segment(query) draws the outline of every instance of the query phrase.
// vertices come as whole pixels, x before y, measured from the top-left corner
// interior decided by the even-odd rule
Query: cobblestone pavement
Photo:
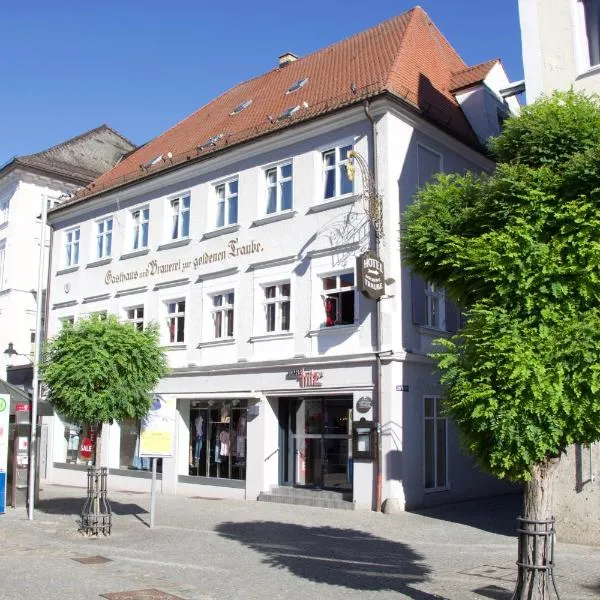
[[[77,533],[77,521],[85,497],[82,489],[46,485],[32,521],[28,521],[25,508],[10,509],[0,517],[0,598],[4,600],[96,599],[105,594],[152,588],[185,600],[313,599],[396,599],[431,600],[510,599],[516,572],[516,539],[513,532],[519,508],[518,498],[507,497],[391,516],[379,514],[264,503],[157,496],[154,530],[149,528],[149,495],[110,491],[113,510],[113,533],[110,537],[86,538]],[[557,583],[563,599],[570,600],[600,598],[600,548],[557,543]],[[109,561],[85,564],[73,559],[101,556]]]

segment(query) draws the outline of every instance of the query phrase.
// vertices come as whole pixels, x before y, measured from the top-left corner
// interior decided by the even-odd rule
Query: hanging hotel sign
[[[240,243],[238,238],[232,238],[221,249],[213,252],[207,252],[192,258],[179,259],[168,262],[160,262],[154,259],[149,261],[145,268],[126,271],[107,271],[105,277],[105,284],[109,285],[140,280],[152,276],[170,273],[185,273],[192,270],[197,270],[205,265],[222,263],[228,260],[263,252],[264,248],[260,242],[252,240],[246,243]]]
[[[384,272],[384,266],[382,261],[371,251],[367,251],[356,258],[357,283],[359,290],[366,296],[372,299],[378,299],[385,293]]]
[[[312,387],[318,387],[322,385],[321,381],[323,377],[323,373],[316,370],[308,370],[303,368],[288,371],[286,378],[289,379],[295,379],[299,382],[299,387],[303,388]]]

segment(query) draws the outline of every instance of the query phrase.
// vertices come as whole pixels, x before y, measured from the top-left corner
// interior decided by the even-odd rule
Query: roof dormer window
[[[277,119],[278,121],[289,119],[301,108],[299,104],[295,106],[287,108],[284,112],[279,115]]]
[[[289,94],[297,91],[303,87],[308,82],[308,78],[304,78],[294,82],[291,86],[287,89],[286,94]]]

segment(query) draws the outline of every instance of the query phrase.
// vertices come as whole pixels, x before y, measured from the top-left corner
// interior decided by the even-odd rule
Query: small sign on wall
[[[396,385],[396,391],[401,392],[409,392],[409,385],[407,384],[399,384],[401,385]]]

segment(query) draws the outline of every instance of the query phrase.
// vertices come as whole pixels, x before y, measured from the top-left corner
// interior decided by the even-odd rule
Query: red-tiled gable
[[[483,81],[491,70],[500,60],[498,59],[494,59],[454,73],[451,82],[450,90],[454,92],[458,90],[462,89]]]
[[[419,6],[407,12],[360,33],[265,74],[235,86],[129,156],[114,168],[100,177],[72,202],[196,159],[220,149],[266,134],[387,92],[399,97],[466,142],[477,146],[476,138],[451,92],[453,73],[466,70],[467,66]],[[292,83],[308,77],[307,84],[291,94],[285,93]],[[301,106],[290,119],[277,119],[285,110],[295,106]],[[238,114],[230,115],[234,108],[245,100],[252,100],[251,105]],[[215,136],[221,136],[210,146],[205,143]],[[148,166],[156,158],[158,162]]]

